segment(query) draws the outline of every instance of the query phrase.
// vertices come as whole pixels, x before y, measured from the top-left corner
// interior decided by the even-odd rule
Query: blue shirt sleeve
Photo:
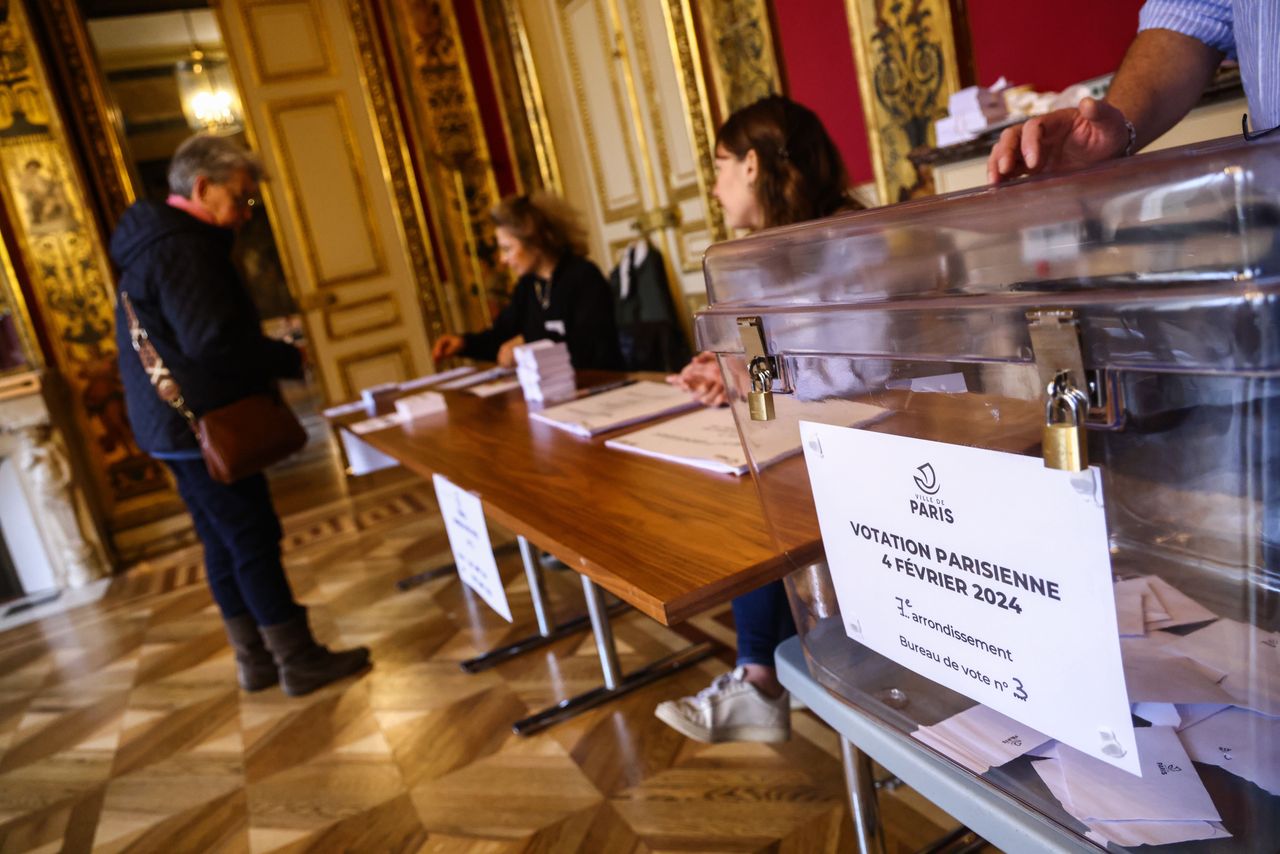
[[[1194,38],[1234,59],[1236,54],[1233,24],[1232,3],[1228,0],[1147,0],[1139,14],[1139,31],[1158,28],[1171,30]]]

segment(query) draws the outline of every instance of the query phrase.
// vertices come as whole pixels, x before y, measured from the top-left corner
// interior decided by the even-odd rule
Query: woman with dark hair
[[[540,194],[507,197],[491,211],[502,261],[518,277],[511,299],[488,330],[460,335],[446,334],[435,340],[432,357],[437,360],[457,355],[496,361],[505,368],[514,365],[514,347],[546,338],[566,342],[574,369],[622,370],[623,362],[619,347],[611,289],[601,272],[586,256],[586,237],[571,208],[556,196]]]
[[[715,151],[716,181],[714,191],[729,227],[750,232],[795,223],[862,207],[847,195],[847,180],[842,158],[817,116],[810,110],[782,96],[769,96],[732,114],[718,132]],[[777,678],[773,655],[777,645],[797,632],[783,585],[779,580],[737,598],[732,602],[737,636],[737,666],[696,695],[662,703],[655,712],[658,717],[688,737],[705,742],[740,740],[782,742],[790,736],[789,697]],[[668,381],[694,394],[705,406],[726,403],[724,380],[714,354],[704,351]]]

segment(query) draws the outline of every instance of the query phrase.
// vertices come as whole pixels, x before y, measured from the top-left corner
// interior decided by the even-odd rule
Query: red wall
[[[967,5],[978,84],[989,85],[1003,74],[1012,84],[1031,84],[1040,91],[1056,91],[1078,82],[1114,71],[1137,30],[1138,12],[1144,0],[1074,0],[1070,3],[1046,3],[1023,0],[969,0]],[[788,5],[788,0],[776,0],[781,5]]]
[[[776,31],[788,96],[817,112],[842,154],[852,183],[861,183],[873,180],[864,116],[858,88],[844,0],[774,0]]]

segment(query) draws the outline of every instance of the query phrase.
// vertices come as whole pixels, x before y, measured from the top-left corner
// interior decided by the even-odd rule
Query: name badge
[[[546,320],[544,323],[544,329],[548,332],[564,337],[566,333],[565,324],[563,320]]]

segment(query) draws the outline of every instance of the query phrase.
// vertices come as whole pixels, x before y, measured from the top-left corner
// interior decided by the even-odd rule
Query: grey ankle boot
[[[228,638],[235,654],[239,685],[247,692],[254,692],[276,685],[279,679],[276,663],[266,648],[256,623],[250,614],[223,619]]]
[[[262,636],[277,665],[282,688],[288,696],[301,696],[332,682],[364,670],[369,665],[370,655],[367,647],[359,647],[349,650],[334,652],[315,642],[310,630],[305,610],[302,615],[288,622],[261,627]]]

